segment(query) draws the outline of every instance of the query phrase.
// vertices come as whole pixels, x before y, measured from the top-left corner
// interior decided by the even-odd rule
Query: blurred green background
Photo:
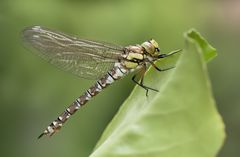
[[[131,75],[114,84],[91,101],[70,120],[60,132],[51,138],[44,138],[37,141],[37,137],[49,123],[53,120],[78,96],[95,82],[78,78],[68,73],[59,70],[32,54],[22,46],[20,35],[21,30],[28,26],[39,25],[84,38],[110,42],[123,45],[135,44],[153,38],[159,42],[162,52],[166,52],[183,47],[184,43],[182,35],[188,29],[194,27],[199,30],[202,34],[218,51],[218,57],[208,64],[214,95],[216,99],[218,108],[226,125],[227,138],[223,147],[218,156],[223,157],[232,157],[240,155],[240,113],[240,106],[239,85],[240,75],[239,70],[240,64],[239,60],[240,22],[240,0],[183,0],[179,1],[171,0],[166,1],[150,0],[141,1],[137,0],[90,0],[86,1],[70,0],[0,0],[0,108],[0,121],[1,125],[0,138],[0,150],[1,156],[14,157],[67,156],[77,157],[88,156],[91,152],[104,129],[117,111],[121,104],[131,91],[134,85],[130,79]]]

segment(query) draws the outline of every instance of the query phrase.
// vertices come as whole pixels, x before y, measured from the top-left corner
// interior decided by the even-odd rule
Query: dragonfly
[[[22,32],[22,37],[24,44],[28,47],[34,49],[31,51],[48,62],[65,71],[70,72],[82,78],[96,80],[96,83],[87,90],[67,107],[40,135],[38,139],[45,135],[51,136],[62,128],[63,124],[78,110],[84,106],[87,102],[108,86],[118,80],[130,73],[136,71],[132,78],[132,81],[141,87],[146,90],[146,95],[147,97],[149,89],[157,92],[159,90],[146,86],[143,82],[145,73],[148,66],[153,66],[158,71],[165,71],[172,68],[162,69],[153,63],[158,60],[175,54],[182,50],[176,50],[166,54],[160,53],[160,49],[157,42],[153,39],[147,40],[141,44],[126,46],[126,47],[108,43],[82,39],[78,38],[40,26],[26,27]]]

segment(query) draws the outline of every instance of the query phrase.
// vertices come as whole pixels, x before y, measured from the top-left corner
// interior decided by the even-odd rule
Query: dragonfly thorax
[[[145,61],[153,61],[157,59],[160,54],[158,44],[155,40],[151,39],[152,40],[147,41],[140,45],[130,46],[126,47],[125,52],[125,53],[121,56],[126,59],[123,62],[123,64],[126,68],[134,70],[141,68],[141,67],[148,62]]]
[[[143,42],[141,46],[145,49],[146,53],[153,57],[156,57],[160,55],[160,50],[157,42],[153,39],[152,39],[148,41],[145,41],[144,44]]]

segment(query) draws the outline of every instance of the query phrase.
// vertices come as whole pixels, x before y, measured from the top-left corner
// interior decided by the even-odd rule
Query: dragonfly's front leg
[[[161,54],[157,57],[158,59],[163,58],[165,58],[175,54],[183,50],[180,49],[178,50],[174,50],[176,51],[171,52],[168,54]],[[156,70],[161,71],[166,71],[172,69],[173,68],[175,67],[173,67],[162,69],[156,66],[153,61],[147,60],[147,62],[149,62]]]
[[[159,58],[163,58],[168,57],[182,51],[182,49],[177,49],[179,50],[175,50],[167,54],[161,54],[157,57]]]
[[[136,74],[132,77],[132,81],[138,85],[146,90],[146,96],[148,96],[148,91],[150,90],[154,90],[152,91],[158,92],[158,90],[144,85],[143,83],[144,81],[144,75],[146,71],[147,68],[145,63],[142,68],[139,72],[139,73]],[[141,76],[140,77],[140,84],[136,79],[137,75]]]
[[[145,86],[143,83],[144,79],[144,75],[147,69],[147,68],[146,64],[143,64],[143,66],[141,70],[140,71],[140,72],[136,74],[132,77],[133,82],[135,83],[146,90],[146,96],[148,96],[148,91],[151,90],[158,92],[158,90],[150,87]],[[155,65],[153,61],[151,61],[146,58],[145,61],[150,63],[156,70],[161,71],[166,71],[171,69],[175,67],[165,68],[167,69],[161,69]],[[168,57],[177,53],[181,51],[181,49],[177,50],[176,50],[168,54],[162,54],[157,57],[159,60],[159,58],[163,58]],[[139,73],[139,75],[140,75],[140,83],[136,80],[135,79]]]

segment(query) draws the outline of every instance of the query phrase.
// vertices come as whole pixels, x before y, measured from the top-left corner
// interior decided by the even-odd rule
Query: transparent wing
[[[35,26],[33,27],[25,29],[22,34],[24,42],[27,46],[35,49],[38,51],[32,51],[41,57],[46,60],[50,63],[66,71],[68,71],[80,77],[91,79],[97,79],[103,76],[109,70],[113,67],[114,63],[120,59],[123,52],[123,47],[111,44],[101,42],[97,42],[88,40],[80,39],[66,35],[62,33],[53,31],[39,26]]]

